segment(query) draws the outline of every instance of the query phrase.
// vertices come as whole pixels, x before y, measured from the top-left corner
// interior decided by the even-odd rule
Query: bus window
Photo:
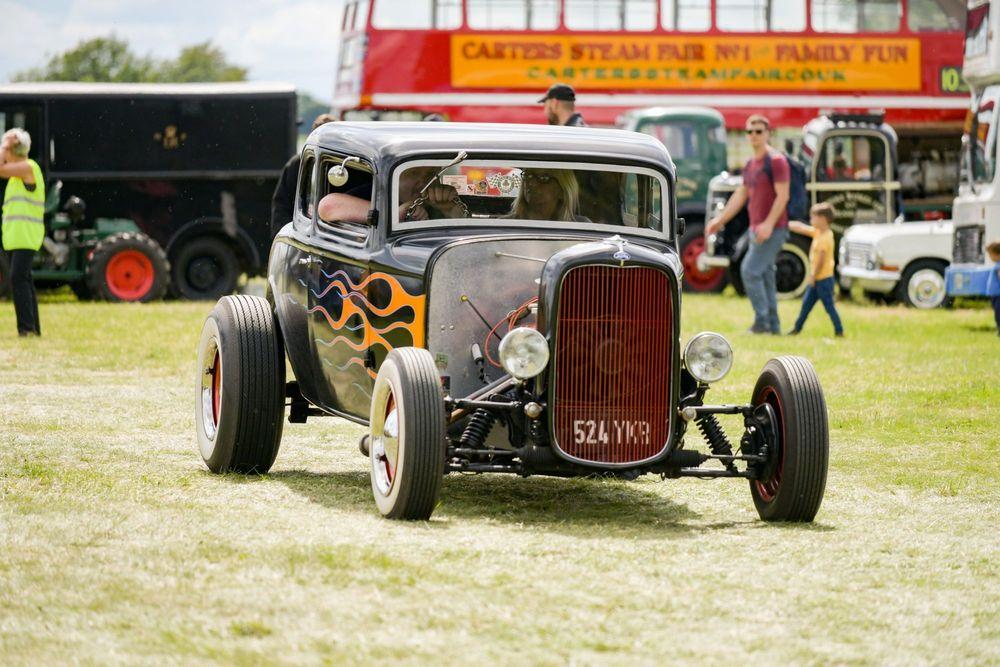
[[[467,0],[467,18],[469,27],[474,29],[535,30],[555,30],[558,26],[558,0],[506,0],[500,3],[493,0]]]
[[[614,30],[647,31],[655,29],[656,19],[656,0],[565,0],[564,20],[568,29],[575,30]]]
[[[721,30],[741,32],[800,31],[805,30],[805,0],[716,0],[716,25]]]
[[[922,32],[957,31],[962,30],[965,12],[965,3],[953,0],[909,0],[907,8],[908,17],[907,22],[910,30]]]
[[[462,17],[462,0],[415,0],[408,2],[404,6],[394,0],[376,0],[372,20],[373,27],[384,29],[452,29],[461,27]]]
[[[899,30],[902,11],[900,0],[812,0],[812,26],[814,30],[822,32],[844,33],[867,32],[895,32]]]
[[[661,19],[662,27],[668,30],[676,30],[693,32],[709,30],[711,23],[711,11],[710,0],[661,0]]]

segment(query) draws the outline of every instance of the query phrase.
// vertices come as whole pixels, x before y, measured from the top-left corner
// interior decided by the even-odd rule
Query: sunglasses
[[[747,135],[758,135],[763,134],[768,130],[757,128],[747,129],[745,131]]]
[[[523,175],[522,180],[527,183],[535,182],[542,184],[547,184],[553,180],[554,176],[547,174],[539,174],[530,173]]]

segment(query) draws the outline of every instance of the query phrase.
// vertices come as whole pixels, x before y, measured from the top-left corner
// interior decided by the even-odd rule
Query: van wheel
[[[947,297],[945,278],[945,267],[943,263],[932,260],[919,260],[910,264],[906,269],[903,274],[898,287],[898,298],[903,301],[906,305],[920,309],[932,309],[942,305],[949,306],[951,302]]]
[[[775,261],[777,299],[794,299],[800,297],[804,292],[807,285],[810,268],[808,253],[808,241],[804,244],[797,239],[792,238],[784,243]]]
[[[211,472],[266,473],[272,466],[279,448],[283,425],[285,390],[285,361],[282,343],[270,305],[265,299],[243,295],[222,297],[210,313],[204,325],[198,349],[198,374],[196,410],[196,432],[202,457]]]
[[[381,366],[374,385],[370,417],[370,445],[371,485],[376,505],[383,516],[393,519],[424,520],[429,518],[436,505],[443,477],[446,448],[445,413],[440,379],[432,355],[423,348],[397,348],[390,352]]]
[[[761,373],[754,389],[751,402],[755,406],[767,405],[766,411],[772,416],[771,440],[768,444],[768,461],[757,469],[758,478],[750,480],[751,495],[760,518],[766,521],[812,522],[819,508],[825,491],[829,454],[829,429],[825,399],[814,368],[804,357],[782,356],[768,361]]]
[[[215,238],[197,238],[183,245],[173,256],[172,289],[180,298],[195,300],[207,300],[218,299],[233,292],[236,287],[240,271],[238,260],[232,248],[224,242]]]
[[[137,232],[122,232],[107,237],[99,242],[91,254],[86,273],[86,287],[92,297],[109,301],[148,302],[162,298],[167,289],[170,268],[165,254],[159,244],[145,234]]]

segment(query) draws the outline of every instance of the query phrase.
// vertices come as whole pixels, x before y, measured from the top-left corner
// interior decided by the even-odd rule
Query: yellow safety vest
[[[28,249],[37,251],[41,247],[44,237],[45,188],[40,167],[34,160],[28,159],[35,181],[35,187],[32,192],[27,189],[22,179],[14,177],[9,178],[5,191],[2,210],[2,229],[3,249],[8,250]]]

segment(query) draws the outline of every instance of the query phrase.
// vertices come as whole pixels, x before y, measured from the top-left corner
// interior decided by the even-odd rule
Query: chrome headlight
[[[549,360],[549,351],[548,344],[543,335],[536,330],[528,327],[519,327],[513,329],[506,334],[500,342],[499,351],[500,362],[504,369],[513,377],[520,380],[530,379],[540,374],[545,368]]]
[[[703,332],[692,338],[685,347],[683,355],[686,368],[695,379],[703,383],[712,383],[720,380],[731,370],[733,359],[733,351],[731,346],[723,336],[712,332]]]

